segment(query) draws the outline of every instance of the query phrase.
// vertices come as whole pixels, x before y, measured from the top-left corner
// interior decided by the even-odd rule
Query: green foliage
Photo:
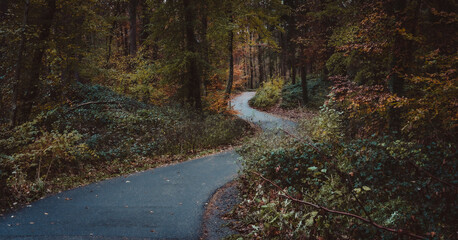
[[[433,235],[439,239],[446,239],[453,235],[456,229],[458,209],[455,189],[444,183],[454,184],[458,183],[458,175],[456,171],[456,150],[452,145],[442,146],[437,144],[423,145],[393,139],[389,137],[355,140],[349,142],[319,143],[308,143],[284,137],[262,136],[251,141],[240,151],[244,160],[244,176],[241,181],[244,198],[243,206],[239,212],[242,222],[249,230],[248,237],[275,239],[284,236],[293,239],[304,237],[311,238],[340,239],[344,237],[352,239],[398,239],[396,235],[361,223],[356,219],[334,214],[329,214],[285,198],[280,191],[270,184],[261,180],[252,172],[257,172],[276,183],[289,194],[297,198],[333,209],[340,210],[371,219],[375,222],[390,228],[407,230],[422,235]],[[441,182],[429,175],[440,176]]]
[[[313,78],[307,80],[308,98],[309,98],[306,107],[315,109],[320,107],[324,103],[329,92],[329,84],[321,80],[321,78]],[[284,109],[289,109],[296,108],[300,106],[304,106],[303,103],[301,82],[297,82],[299,83],[286,85],[282,88],[281,97],[281,102],[280,107]]]
[[[278,78],[275,78],[270,81],[264,83],[257,91],[255,96],[249,101],[250,105],[256,108],[266,109],[274,106],[279,101],[281,97],[281,93],[284,82],[282,78],[276,77]]]
[[[162,163],[171,161],[182,155],[187,155],[229,144],[241,137],[249,126],[243,121],[230,116],[207,113],[199,113],[194,110],[177,106],[164,106],[160,107],[146,104],[118,94],[103,86],[76,84],[68,95],[70,105],[64,104],[52,110],[43,112],[31,121],[13,128],[5,128],[0,131],[0,208],[11,207],[13,203],[25,203],[36,199],[48,193],[65,189],[83,183],[118,174],[122,174],[149,168]]]
[[[337,142],[342,141],[344,137],[343,124],[343,113],[330,107],[329,108],[329,104],[326,104],[321,107],[318,115],[310,121],[304,121],[300,123],[301,126],[307,134],[309,136],[313,139],[319,142]]]
[[[281,102],[280,107],[284,109],[288,109],[295,108],[300,106],[302,102],[302,92],[301,83],[298,83],[294,84],[290,84],[286,85],[282,88],[281,95]]]
[[[11,195],[9,200],[20,201],[28,201],[45,193],[47,180],[68,174],[81,174],[82,165],[92,158],[98,158],[94,151],[89,149],[87,145],[81,141],[83,136],[76,131],[59,133],[54,131],[52,132],[40,132],[38,139],[28,139],[32,143],[21,146],[15,153],[10,156],[3,155],[2,169],[7,169],[4,173],[10,173],[6,180],[6,186]],[[17,143],[12,139],[7,139],[8,142]]]

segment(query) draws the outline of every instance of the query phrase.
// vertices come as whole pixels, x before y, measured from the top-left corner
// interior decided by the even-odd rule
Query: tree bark
[[[265,80],[264,77],[263,55],[263,51],[261,39],[259,36],[258,41],[258,59],[259,77],[259,84],[262,84],[264,81]]]
[[[303,66],[302,65],[301,76],[301,81],[302,97],[303,103],[305,106],[308,102],[308,95],[307,78],[307,68],[305,62]]]
[[[26,40],[26,36],[25,34],[29,19],[29,14],[30,0],[25,0],[25,5],[22,26],[21,39],[19,47],[17,60],[16,67],[13,90],[12,109],[10,121],[11,126],[16,126],[18,123],[18,109],[19,91],[19,86],[22,86],[21,82],[21,78],[23,65],[23,60],[25,48]]]
[[[390,93],[394,94],[398,96],[402,96],[404,87],[404,79],[399,75],[398,71],[398,67],[403,67],[403,61],[402,57],[405,45],[405,40],[398,34],[395,35],[390,66],[391,74],[388,80],[388,86]],[[400,110],[391,106],[388,110],[388,126],[390,131],[399,133],[401,127]],[[406,7],[406,0],[398,0],[400,1],[395,1],[392,10],[396,20],[396,22],[402,22],[400,14]]]
[[[292,70],[291,77],[292,84],[296,84],[296,73],[297,75],[296,61],[295,56],[293,51],[291,58],[291,66]]]
[[[280,69],[280,73],[281,77],[286,78],[287,72],[287,67],[288,55],[287,46],[288,46],[287,42],[287,38],[285,33],[281,33],[280,36],[281,51],[280,58],[280,63],[279,61]]]
[[[21,121],[27,121],[31,113],[32,108],[38,95],[39,91],[40,76],[43,64],[43,59],[44,53],[47,48],[47,42],[49,39],[52,24],[56,10],[56,0],[48,0],[47,3],[47,11],[43,17],[43,23],[40,29],[41,31],[38,40],[40,45],[36,48],[32,58],[32,68],[28,80],[25,84],[25,90],[22,96],[23,101],[23,105],[21,111]]]
[[[7,0],[1,0],[0,3],[0,20],[4,20],[6,17],[6,12],[8,11],[8,7],[9,1]]]
[[[139,38],[139,44],[142,45],[147,39],[149,35],[148,31],[148,27],[147,27],[150,23],[150,12],[151,10],[149,9],[145,0],[138,0],[138,5],[140,5],[141,10],[141,14],[139,17],[141,21],[141,32]]]
[[[187,83],[184,84],[189,88],[187,90],[189,95],[188,100],[191,105],[198,110],[202,110],[201,97],[201,81],[196,61],[195,56],[197,52],[197,41],[195,36],[194,29],[195,13],[193,8],[197,5],[191,0],[183,0],[184,12],[185,29],[186,37],[186,49],[189,53],[193,55],[190,60],[187,64]]]
[[[129,39],[128,41],[129,36],[127,27],[124,26],[122,27],[121,28],[122,33],[121,31],[123,41],[121,42],[123,42],[123,46],[124,56],[128,56],[129,54]]]
[[[129,0],[129,21],[130,25],[129,34],[129,55],[134,56],[136,55],[137,51],[137,10],[138,0]]]
[[[286,47],[288,52],[287,55],[288,60],[287,61],[289,65],[287,69],[291,69],[291,80],[292,84],[296,84],[296,72],[297,74],[296,65],[296,45],[294,41],[293,40],[296,35],[295,21],[295,17],[293,12],[291,14],[287,16],[287,26],[288,24],[286,35]],[[285,0],[285,4],[290,7],[292,12],[296,7],[296,2],[293,0]]]
[[[203,42],[202,40],[203,58],[206,65],[206,66],[203,67],[203,71],[202,76],[203,74],[202,81],[202,86],[203,96],[207,96],[208,94],[207,88],[210,82],[208,78],[209,78],[209,68],[208,66],[210,65],[209,58],[209,43],[207,38],[208,24],[208,11],[207,6],[205,6],[202,15],[202,36]]]
[[[233,42],[234,36],[232,28],[229,33],[229,41],[228,45],[229,55],[229,75],[227,84],[226,89],[226,94],[228,98],[231,93],[233,83],[234,73],[234,67],[233,48]],[[232,25],[233,21],[233,17],[231,13],[230,15],[230,22]]]
[[[254,75],[253,52],[251,32],[250,34],[249,49],[249,53],[250,71],[250,89],[253,89],[254,87]]]

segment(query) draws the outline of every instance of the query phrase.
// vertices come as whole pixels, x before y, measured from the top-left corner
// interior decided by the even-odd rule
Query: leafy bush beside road
[[[453,239],[456,235],[458,204],[456,196],[458,180],[456,160],[457,156],[456,145],[434,142],[427,144],[397,139],[392,136],[375,136],[359,139],[352,139],[344,134],[341,116],[332,109],[324,106],[314,121],[301,123],[300,131],[294,136],[283,136],[267,133],[250,140],[239,151],[243,157],[244,165],[241,189],[244,200],[236,211],[248,238],[271,239],[398,239],[400,235],[419,235],[435,239]],[[389,229],[404,232],[399,234],[383,230],[354,217],[329,212],[303,203],[307,202],[330,209],[352,214]]]
[[[281,93],[284,82],[282,78],[276,77],[278,78],[274,78],[269,81],[264,83],[256,92],[256,94],[249,102],[250,105],[256,108],[263,109],[267,109],[277,104],[281,97]]]
[[[42,112],[34,119],[12,129],[4,128],[0,129],[0,209],[4,210],[17,204],[29,202],[47,194],[111,176],[138,171],[179,159],[179,156],[191,155],[209,149],[213,149],[223,145],[228,145],[240,138],[249,127],[244,121],[231,116],[219,115],[205,112],[201,113],[178,106],[151,106],[117,94],[102,86],[77,85],[69,96],[72,104],[64,104],[54,109]]]

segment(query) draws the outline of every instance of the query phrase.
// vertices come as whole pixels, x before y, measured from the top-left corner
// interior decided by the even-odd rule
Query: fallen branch
[[[84,106],[91,105],[108,104],[120,104],[120,102],[114,101],[98,101],[96,102],[87,102],[80,104],[77,105],[70,108],[69,111],[71,111]]]
[[[281,195],[295,202],[301,203],[315,208],[330,213],[347,216],[357,219],[365,223],[373,226],[379,229],[390,232],[402,235],[413,237],[417,239],[427,239],[426,237],[418,235],[402,229],[394,229],[383,226],[376,223],[368,219],[355,214],[350,213],[341,211],[339,211],[327,208],[320,205],[305,201],[296,198],[291,196],[287,193],[279,186],[272,181],[266,178],[261,174],[257,172],[253,171],[250,171],[254,174],[258,176],[264,180],[268,182],[280,190],[284,195]]]

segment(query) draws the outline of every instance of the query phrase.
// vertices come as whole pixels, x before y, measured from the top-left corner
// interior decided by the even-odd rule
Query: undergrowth
[[[297,133],[293,136],[264,133],[248,141],[239,151],[243,158],[244,167],[240,181],[243,201],[234,212],[235,216],[241,223],[237,226],[245,239],[412,239],[407,234],[414,234],[433,239],[457,239],[458,217],[457,187],[458,182],[456,145],[451,143],[431,142],[427,144],[401,139],[388,135],[375,135],[363,138],[352,138],[347,135],[344,115],[329,104],[322,107],[319,114],[311,122],[302,122]],[[307,205],[299,201],[304,201],[330,209],[341,211],[359,216],[380,225],[398,232],[394,233],[380,229],[355,218],[333,213]],[[279,186],[274,186],[267,179]]]
[[[253,107],[261,109],[267,109],[277,104],[281,97],[281,93],[284,82],[282,78],[278,77],[276,77],[262,84],[262,85],[256,92],[255,96],[251,99],[249,100],[249,104]]]
[[[118,94],[102,86],[78,84],[68,95],[68,102],[48,111],[43,111],[33,120],[11,129],[5,127],[0,130],[0,207],[3,211],[37,199],[48,194],[109,177],[142,170],[197,154],[206,150],[233,143],[248,129],[248,125],[243,121],[228,115],[219,115],[206,112],[200,113],[178,106],[152,106]]]
[[[317,109],[323,104],[326,99],[329,92],[329,82],[322,81],[321,78],[313,78],[307,79],[308,101],[305,105],[302,98],[302,93],[301,80],[295,84],[285,84],[281,91],[281,100],[280,107],[284,109],[291,109],[301,107],[306,107],[310,109]]]

